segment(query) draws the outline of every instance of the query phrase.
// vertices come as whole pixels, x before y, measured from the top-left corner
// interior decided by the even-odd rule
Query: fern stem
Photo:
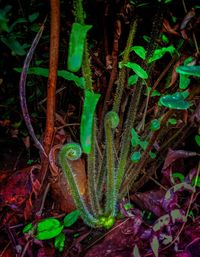
[[[77,208],[80,212],[80,214],[84,222],[88,225],[92,227],[100,227],[99,220],[94,217],[89,211],[82,196],[81,195],[77,186],[77,183],[74,176],[73,172],[67,159],[67,155],[69,159],[69,157],[74,155],[74,151],[76,151],[76,149],[71,148],[71,152],[69,155],[69,144],[65,144],[61,149],[59,153],[59,161],[63,171],[64,171],[67,178],[68,183],[70,188],[73,199]]]
[[[112,112],[107,113],[105,117],[104,125],[105,129],[106,145],[106,166],[107,170],[106,191],[106,198],[105,215],[107,216],[112,215],[110,216],[114,217],[116,213],[116,202],[117,200],[115,182],[115,165],[114,146],[113,133],[111,129],[115,128],[118,126],[119,122],[119,118],[116,112],[110,111]]]
[[[134,38],[137,26],[137,20],[135,20],[131,26],[130,31],[127,42],[126,47],[124,51],[123,59],[121,63],[122,65],[121,71],[120,69],[119,74],[119,78],[118,82],[114,99],[113,107],[112,110],[117,113],[119,112],[119,108],[121,101],[121,97],[122,99],[123,92],[125,85],[126,73],[126,69],[123,65],[124,64],[129,61],[129,55],[133,40],[133,38]]]
[[[88,175],[88,185],[89,195],[91,206],[94,216],[98,217],[96,216],[102,215],[102,210],[100,204],[100,203],[97,192],[97,183],[95,171],[96,171],[96,150],[95,143],[96,125],[96,121],[94,117],[93,133],[92,140],[92,144],[91,151],[88,155],[88,163],[87,167]]]

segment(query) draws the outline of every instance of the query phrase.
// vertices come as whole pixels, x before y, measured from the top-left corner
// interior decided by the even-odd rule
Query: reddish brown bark
[[[52,0],[50,1],[51,9],[51,19],[50,50],[49,75],[48,79],[47,98],[47,104],[46,121],[46,125],[44,137],[44,141],[43,143],[46,154],[48,155],[50,151],[54,133],[55,110],[56,100],[56,96],[55,98],[56,92],[57,73],[58,63],[59,44],[60,22],[60,1],[58,0]],[[42,165],[40,177],[41,184],[42,184],[46,175],[48,168],[48,160],[45,156],[42,161]]]

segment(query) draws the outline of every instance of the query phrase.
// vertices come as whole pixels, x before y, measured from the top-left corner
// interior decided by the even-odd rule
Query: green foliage
[[[80,215],[80,214],[79,210],[74,210],[76,211],[73,211],[67,215],[65,216],[64,221],[64,225],[65,227],[69,227],[73,225],[77,220]]]
[[[173,118],[170,118],[168,121],[168,123],[172,125],[176,125],[177,124],[177,120]]]
[[[55,237],[54,243],[55,249],[58,249],[61,253],[64,249],[65,239],[65,235],[62,233],[61,233]]]
[[[145,47],[139,46],[133,46],[132,48],[131,46],[131,51],[134,51],[138,56],[144,60],[145,60],[147,51],[143,48]]]
[[[185,178],[183,174],[178,172],[174,172],[172,175],[172,176],[174,180],[179,179],[179,183],[185,182],[184,181]]]
[[[89,154],[91,150],[92,138],[91,140],[92,134],[92,129],[94,117],[94,113],[96,108],[96,106],[100,97],[100,94],[96,94],[87,90],[85,90],[85,96],[84,101],[82,114],[81,118],[80,137],[81,145],[83,149],[83,152]]]
[[[47,240],[55,238],[54,240],[54,244],[55,248],[59,250],[60,252],[64,250],[65,238],[66,240],[65,234],[61,231],[63,231],[64,227],[69,227],[73,225],[77,220],[80,214],[79,210],[75,210],[65,216],[63,222],[61,222],[57,219],[52,217],[43,219],[39,221],[35,224],[31,223],[27,224],[23,229],[23,234],[28,234],[34,237],[35,239],[40,240]]]
[[[198,77],[200,77],[200,66],[179,66],[176,68],[176,72],[177,72],[183,75],[190,75]]]
[[[21,33],[19,33],[17,29],[16,30],[17,25],[21,25],[23,27],[24,31],[27,30],[29,23],[33,23],[30,25],[34,25],[33,22],[38,18],[39,14],[38,12],[32,14],[28,16],[28,20],[24,18],[19,18],[15,20],[12,24],[9,24],[9,16],[12,14],[11,9],[12,11],[12,6],[8,5],[6,5],[4,9],[0,9],[0,33],[2,33],[0,39],[1,42],[8,47],[11,51],[12,55],[23,56],[26,54],[26,49],[30,47],[30,45],[26,43],[23,44],[20,42],[22,37]]]
[[[136,84],[138,80],[138,75],[134,74],[136,75],[131,75],[128,79],[128,86],[131,86]]]
[[[141,157],[141,153],[138,151],[137,151],[133,153],[131,157],[131,161],[132,161],[136,163],[140,161]]]
[[[84,25],[77,23],[73,23],[72,28],[70,35],[69,44],[68,63],[68,69],[73,72],[76,72],[81,68],[84,50],[85,43],[86,39],[87,33],[91,28],[93,26],[89,25]]]
[[[29,233],[33,234],[36,239],[41,240],[45,240],[53,238],[57,236],[62,230],[64,226],[60,223],[60,221],[54,218],[47,218],[40,221],[35,225],[34,225],[31,223],[25,226],[23,230],[23,233]]]
[[[170,53],[172,55],[174,54],[175,50],[174,46],[170,45],[172,46],[165,47],[159,48],[161,49],[156,49],[153,54],[153,56],[149,58],[148,63],[150,63],[162,58],[165,54],[166,53]]]
[[[200,146],[200,135],[195,135],[195,141],[198,146]]]
[[[184,92],[175,92],[177,93],[162,96],[159,100],[159,104],[166,107],[173,109],[182,110],[186,110],[192,105],[184,99],[186,98],[183,93]]]
[[[48,218],[43,220],[39,222],[38,221],[36,232],[35,238],[39,240],[45,240],[53,238],[60,234],[63,229],[63,224],[62,226],[58,219],[52,218]]]
[[[150,128],[152,131],[156,131],[160,129],[160,121],[156,119],[155,119],[151,121]]]
[[[129,63],[124,64],[125,66],[132,69],[138,76],[139,77],[143,79],[147,79],[148,78],[148,74],[147,73],[141,66],[137,64],[132,62],[127,62]]]
[[[69,72],[65,70],[58,70],[57,73],[58,77],[60,77],[66,80],[73,81],[75,82],[76,86],[80,87],[82,89],[86,88],[85,87],[85,81],[83,77],[79,77],[70,72]],[[32,67],[28,69],[28,74],[31,74],[39,76],[48,77],[49,71],[49,69],[40,67]],[[20,72],[23,70],[20,68],[14,68],[15,71]]]

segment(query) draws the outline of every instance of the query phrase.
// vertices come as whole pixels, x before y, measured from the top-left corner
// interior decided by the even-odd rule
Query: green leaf
[[[70,72],[63,70],[58,70],[57,76],[64,78],[65,80],[74,81],[77,86],[83,89],[85,88],[85,81],[83,77],[79,77]],[[40,76],[48,77],[49,71],[49,69],[40,67],[32,67],[28,69],[28,74],[32,74]],[[20,72],[23,70],[20,68],[14,68],[15,71]]]
[[[145,47],[139,46],[133,46],[132,48],[131,46],[131,51],[134,51],[138,56],[144,60],[145,60],[146,54],[147,51],[143,48]]]
[[[193,57],[189,56],[191,57],[186,58],[184,61],[184,66],[186,66],[194,61]]]
[[[176,125],[177,124],[177,120],[173,118],[170,118],[168,121],[168,123],[172,125]]]
[[[157,153],[155,153],[151,151],[150,150],[149,155],[151,159],[155,159],[157,155],[155,154]]]
[[[147,79],[148,77],[148,75],[146,71],[139,65],[135,63],[129,62],[125,64],[125,66],[132,69],[139,77],[143,79]]]
[[[141,153],[138,151],[137,151],[133,153],[131,157],[131,161],[132,161],[136,163],[140,161],[141,157]]]
[[[196,187],[200,187],[200,177],[195,176],[192,180],[191,184],[193,185],[191,186],[194,186],[196,182]]]
[[[172,2],[174,0],[165,0],[164,3],[166,4]]]
[[[61,225],[60,221],[54,218],[47,218],[38,222],[37,227],[35,238],[39,240],[45,240],[53,238],[60,234],[63,229],[63,227],[65,226]]]
[[[185,176],[181,173],[177,172],[174,172],[173,174],[172,172],[172,176],[174,180],[179,179],[179,183],[180,183],[184,182],[185,178]]]
[[[149,36],[144,35],[143,38],[147,43],[149,43],[151,39]]]
[[[200,135],[195,135],[195,142],[196,142],[199,147],[200,145]]]
[[[80,24],[75,22],[75,23],[72,24],[72,27],[70,35],[69,44],[68,58],[67,62],[68,70],[72,71],[73,72],[77,72],[80,68],[82,64],[82,61],[85,43],[87,32],[93,27],[90,25],[86,25]]]
[[[189,86],[191,79],[190,81],[190,77],[189,79],[187,75],[180,74],[179,88],[183,90],[187,88]]]
[[[171,46],[160,48],[162,49],[156,49],[153,54],[153,56],[149,58],[148,63],[150,63],[159,59],[163,57],[166,52],[167,54],[167,52],[171,54],[172,56],[175,50],[174,46],[172,44]]]
[[[96,106],[100,97],[100,94],[97,94],[88,90],[85,90],[85,96],[83,105],[83,109],[81,117],[80,134],[80,139],[82,148],[84,153],[89,154],[91,150],[92,142],[92,129],[94,117],[95,109],[96,111]]]
[[[184,94],[180,92],[175,92],[177,93],[162,96],[159,100],[159,105],[160,105],[173,109],[181,110],[185,110],[189,108],[191,105],[190,103],[184,100],[185,98]]]
[[[64,249],[65,241],[65,235],[62,233],[60,233],[60,234],[56,236],[54,243],[55,248],[59,250],[61,253]]]
[[[23,45],[20,44],[15,38],[11,38],[10,36],[10,38],[2,37],[1,40],[12,52],[12,54],[16,55],[23,56],[27,53],[26,52],[24,49]]]
[[[128,86],[135,85],[136,84],[138,79],[138,75],[134,74],[136,75],[131,75],[128,79]]]
[[[34,227],[32,223],[30,223],[26,225],[23,229],[23,233],[29,233],[29,232],[34,230]]]
[[[157,119],[155,119],[151,121],[150,127],[151,131],[156,131],[160,129],[160,121]]]
[[[138,145],[140,145],[140,140],[138,135],[135,129],[133,128],[132,127],[131,133],[132,137],[131,142],[132,146],[135,147]]]
[[[179,66],[176,68],[176,72],[184,75],[190,75],[198,77],[200,77],[200,66]]]
[[[7,17],[8,12],[10,11],[12,7],[10,6],[12,5],[7,5],[4,9],[0,9],[0,32],[7,31],[5,32],[9,32],[9,28],[8,23],[9,19]]]
[[[148,141],[140,141],[139,145],[140,145],[143,150],[146,150],[148,143]]]
[[[169,40],[165,34],[162,34],[162,42],[166,44],[170,43],[169,42]]]
[[[80,215],[80,214],[79,210],[75,210],[65,216],[64,221],[64,225],[65,227],[69,227],[73,225],[77,220]]]
[[[159,91],[155,90],[154,89],[151,93],[151,97],[160,96],[161,94]]]
[[[39,16],[39,12],[36,12],[28,16],[28,20],[31,22],[35,21]]]

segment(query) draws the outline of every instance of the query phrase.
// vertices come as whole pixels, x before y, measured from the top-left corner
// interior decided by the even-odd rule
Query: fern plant
[[[84,99],[81,121],[80,132],[80,144],[74,143],[69,143],[63,146],[59,153],[59,163],[66,176],[75,204],[84,222],[92,227],[103,227],[107,229],[112,227],[117,216],[118,204],[123,197],[131,190],[136,190],[138,185],[141,186],[148,180],[152,173],[148,174],[144,172],[145,168],[154,161],[159,164],[160,160],[154,160],[156,156],[154,147],[156,141],[166,136],[170,130],[170,117],[175,114],[175,110],[187,110],[190,106],[186,99],[187,95],[181,90],[174,95],[161,95],[158,102],[160,106],[153,119],[147,119],[147,111],[150,100],[156,86],[150,87],[152,80],[152,72],[156,60],[160,59],[166,52],[176,57],[173,46],[168,48],[164,47],[160,49],[156,42],[160,35],[160,31],[162,24],[162,3],[159,4],[157,13],[155,15],[152,30],[148,44],[146,48],[139,46],[133,48],[134,37],[137,27],[137,18],[134,19],[131,25],[127,42],[120,65],[112,108],[108,111],[104,107],[103,121],[98,119],[95,113],[96,107],[100,98],[100,94],[93,92],[91,73],[88,54],[87,39],[87,32],[90,26],[84,24],[84,14],[81,0],[74,0],[74,6],[75,20],[70,37],[70,47],[68,61],[68,65],[72,71],[76,71],[82,68],[82,73],[85,80]],[[87,181],[89,200],[84,199],[79,190],[72,168],[71,162],[81,157],[83,151],[87,156]],[[125,116],[122,110],[122,105],[127,83],[127,76],[131,69],[133,73],[134,79],[131,83],[134,84],[134,88],[129,96],[125,106]],[[135,63],[130,61],[130,53],[133,51],[141,58],[139,62]],[[170,142],[166,137],[164,147],[159,150],[162,154]],[[183,132],[183,128],[178,128],[175,137],[176,139]],[[81,26],[85,28],[84,32],[75,31],[75,28]],[[80,32],[79,40],[75,39]],[[168,122],[169,126],[165,126]],[[99,131],[96,127],[100,127]],[[101,143],[103,140],[105,144]]]

